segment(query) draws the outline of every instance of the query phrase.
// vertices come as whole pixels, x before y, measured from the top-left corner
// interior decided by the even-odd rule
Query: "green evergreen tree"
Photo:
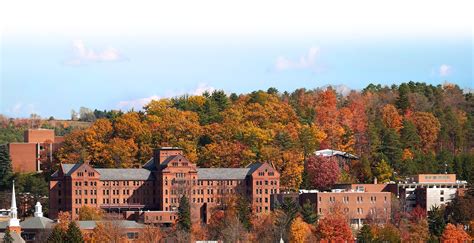
[[[401,110],[403,114],[404,113],[405,113],[407,109],[408,109],[410,105],[408,97],[409,92],[410,94],[410,89],[408,85],[405,83],[403,83],[399,86],[398,91],[399,95],[396,102],[397,108]]]
[[[4,190],[8,188],[9,188],[12,175],[13,175],[12,170],[11,160],[9,154],[7,145],[0,145],[0,190]]]
[[[317,222],[319,217],[315,211],[315,208],[313,204],[312,205],[309,199],[303,204],[303,205],[301,209],[301,214],[304,221],[309,224],[313,224]]]
[[[57,227],[54,227],[47,240],[47,243],[63,243],[67,242],[66,235],[64,231],[62,231],[60,227],[56,226]]]
[[[435,236],[439,238],[442,234],[446,224],[444,217],[444,210],[441,208],[437,206],[433,206],[428,212],[428,222],[430,234]]]
[[[11,235],[10,230],[7,229],[5,232],[3,239],[3,242],[6,243],[13,243],[14,241],[13,237]]]
[[[386,156],[386,158],[388,158],[391,165],[398,170],[400,169],[401,165],[402,154],[402,150],[400,142],[400,138],[397,132],[393,129],[388,129],[386,128],[382,130],[382,144],[380,150],[380,152]]]
[[[237,202],[238,217],[243,226],[248,230],[250,230],[251,226],[251,206],[248,198],[243,196],[240,196]]]
[[[357,242],[364,243],[370,243],[374,241],[374,235],[373,235],[370,227],[368,224],[364,224],[357,235]]]
[[[190,205],[188,200],[186,196],[184,195],[183,195],[180,200],[180,204],[178,208],[178,217],[177,224],[179,229],[189,233],[191,229],[191,220]]]
[[[405,119],[403,121],[403,127],[400,131],[401,136],[400,140],[404,148],[408,148],[414,151],[420,148],[421,139],[420,138],[417,132],[416,126],[415,126],[413,122]]]
[[[68,226],[68,228],[66,234],[66,242],[71,243],[80,243],[84,242],[83,236],[82,233],[77,225],[74,221],[71,221]]]

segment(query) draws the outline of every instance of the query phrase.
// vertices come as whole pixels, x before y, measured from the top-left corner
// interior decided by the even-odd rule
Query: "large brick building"
[[[172,223],[176,218],[176,213],[181,196],[186,195],[190,202],[193,218],[208,222],[212,209],[223,205],[231,195],[246,196],[251,203],[252,210],[256,213],[270,211],[270,195],[279,193],[280,175],[269,163],[254,163],[245,168],[199,168],[194,164],[188,161],[180,148],[166,147],[154,151],[154,157],[141,168],[129,169],[112,169],[94,168],[87,164],[62,164],[59,170],[53,174],[50,183],[50,207],[49,214],[51,218],[56,218],[59,211],[70,211],[74,218],[78,215],[80,208],[85,205],[99,208],[109,211],[133,213],[149,223]]]
[[[48,129],[29,129],[24,132],[24,143],[12,143],[8,144],[9,152],[12,162],[12,167],[14,172],[28,173],[33,172],[41,172],[43,168],[40,160],[43,155],[43,162],[48,160],[51,162],[53,158],[52,153],[57,150],[63,141],[63,137],[54,135],[54,130]]]

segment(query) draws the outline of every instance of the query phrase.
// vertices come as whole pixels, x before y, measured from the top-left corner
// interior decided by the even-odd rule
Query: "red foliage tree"
[[[312,156],[307,159],[307,169],[310,182],[312,187],[319,189],[326,189],[336,183],[340,175],[340,169],[337,160],[333,157]]]
[[[339,242],[352,241],[353,239],[351,228],[348,224],[347,220],[343,215],[339,213],[334,213],[336,214],[331,214],[320,220],[319,221],[316,230],[316,234],[318,239],[322,242]]]

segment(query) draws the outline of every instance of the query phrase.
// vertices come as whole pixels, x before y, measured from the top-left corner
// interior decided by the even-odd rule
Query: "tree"
[[[419,134],[424,151],[429,151],[434,145],[438,137],[440,129],[440,124],[438,120],[432,113],[422,112],[415,112],[412,118],[413,122],[417,129],[417,133]]]
[[[474,195],[467,193],[463,196],[458,195],[447,205],[445,214],[447,215],[452,222],[460,224],[467,225],[474,217]]]
[[[83,243],[84,241],[83,236],[81,231],[77,225],[74,221],[71,221],[69,224],[66,234],[67,242],[72,243]]]
[[[311,203],[309,199],[308,199],[303,205],[301,209],[301,214],[303,219],[306,223],[311,225],[317,222],[317,221],[319,217],[315,211],[315,206]]]
[[[103,212],[98,208],[86,206],[82,206],[79,210],[79,220],[90,220],[94,221],[101,220],[103,215]]]
[[[307,161],[307,169],[310,180],[310,183],[313,188],[321,189],[325,189],[329,188],[336,183],[340,175],[340,171],[338,163],[335,157],[311,156]]]
[[[292,223],[290,229],[290,241],[293,242],[298,243],[302,243],[306,242],[306,238],[307,239],[311,229],[309,225],[299,217],[297,217]]]
[[[6,229],[4,234],[3,241],[5,243],[13,243],[14,241],[13,237],[12,237],[9,229]]]
[[[382,161],[376,165],[375,170],[375,174],[379,182],[383,183],[388,182],[390,181],[393,175],[393,170],[390,166],[386,161],[382,159]]]
[[[11,160],[9,154],[7,145],[0,145],[0,190],[4,190],[8,188],[9,188],[12,175],[13,175],[12,170]]]
[[[399,230],[393,225],[391,224],[387,224],[382,227],[376,227],[376,231],[375,238],[374,242],[380,243],[385,242],[401,242],[400,234]]]
[[[59,225],[56,225],[53,229],[47,240],[48,243],[63,243],[67,242],[65,230],[64,232]]]
[[[448,223],[445,228],[441,237],[441,241],[444,242],[467,242],[471,240],[471,238],[464,230],[462,225],[455,226],[455,225]]]
[[[248,198],[243,196],[239,196],[237,200],[237,206],[236,204],[237,210],[237,214],[239,219],[243,226],[246,230],[250,230],[251,226],[250,218],[251,216],[251,206]]]
[[[357,242],[364,243],[369,243],[373,242],[374,238],[370,225],[366,224],[364,224],[362,228],[359,231],[357,235]]]
[[[179,229],[184,231],[188,233],[190,233],[191,229],[191,220],[190,205],[186,196],[184,195],[183,195],[180,200],[179,206],[178,209],[178,217],[177,224]]]
[[[404,114],[409,107],[410,106],[408,94],[409,94],[410,90],[409,86],[405,83],[403,83],[399,86],[398,91],[398,97],[396,103],[397,106]]]
[[[390,129],[394,129],[397,133],[402,127],[402,118],[398,113],[398,112],[394,105],[388,104],[383,107],[382,112],[382,119],[384,123],[385,126]]]
[[[142,230],[140,236],[140,240],[142,240],[144,242],[159,242],[161,239],[163,235],[163,234],[160,228],[150,225],[146,225]]]
[[[444,210],[438,206],[433,206],[428,212],[428,227],[430,231],[431,234],[437,237],[440,237],[443,233],[444,228],[446,224],[446,222],[444,219]]]
[[[420,145],[421,141],[420,137],[417,133],[417,131],[416,127],[412,121],[405,119],[403,121],[403,127],[400,132],[401,135],[400,140],[404,148],[408,148],[413,151],[420,148],[422,146]]]
[[[353,240],[352,232],[346,218],[342,214],[338,213],[327,215],[327,216],[319,220],[316,230],[316,235],[319,240],[325,240],[331,242],[348,241]]]

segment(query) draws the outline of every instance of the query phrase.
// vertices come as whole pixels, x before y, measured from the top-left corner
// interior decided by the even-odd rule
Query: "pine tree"
[[[384,128],[382,131],[382,139],[381,152],[388,158],[390,163],[394,168],[399,169],[403,151],[402,151],[400,142],[400,138],[398,134],[394,129],[390,129]]]
[[[238,216],[240,221],[244,227],[248,230],[250,230],[251,226],[251,218],[250,220],[251,214],[251,209],[250,204],[247,198],[242,196],[243,197],[239,197],[237,204]]]
[[[71,221],[68,226],[68,228],[66,234],[66,238],[68,243],[80,243],[84,242],[83,236],[82,233],[77,225],[74,221]]]
[[[410,90],[409,86],[405,83],[404,83],[400,85],[398,89],[399,95],[396,102],[397,108],[401,110],[404,114],[407,109],[408,109],[410,105],[408,97]]]
[[[186,196],[184,195],[183,195],[180,200],[180,204],[178,208],[178,219],[177,223],[179,229],[189,233],[191,229],[191,222],[190,205]]]
[[[53,228],[53,230],[49,236],[47,240],[47,243],[63,243],[67,242],[66,236],[65,232],[59,227],[57,226]]]
[[[417,131],[416,127],[412,121],[407,120],[403,120],[403,127],[400,132],[401,136],[400,140],[404,148],[408,148],[412,150],[413,151],[420,148],[421,139],[417,133]]]
[[[444,217],[444,210],[441,208],[437,206],[433,206],[428,212],[428,222],[430,234],[431,234],[439,238],[442,234],[446,224]]]
[[[14,240],[10,233],[10,230],[7,229],[5,232],[3,239],[3,242],[6,243],[13,243],[14,241]]]
[[[10,183],[10,180],[12,176],[12,169],[11,160],[9,155],[8,148],[6,145],[0,145],[0,190],[8,188]]]
[[[369,225],[368,224],[364,224],[362,228],[360,230],[357,236],[357,242],[364,243],[368,243],[373,242],[374,238],[373,234]]]
[[[319,217],[315,212],[315,208],[313,204],[308,200],[303,204],[303,205],[301,209],[301,214],[302,216],[304,221],[309,224],[312,224],[316,223]]]

